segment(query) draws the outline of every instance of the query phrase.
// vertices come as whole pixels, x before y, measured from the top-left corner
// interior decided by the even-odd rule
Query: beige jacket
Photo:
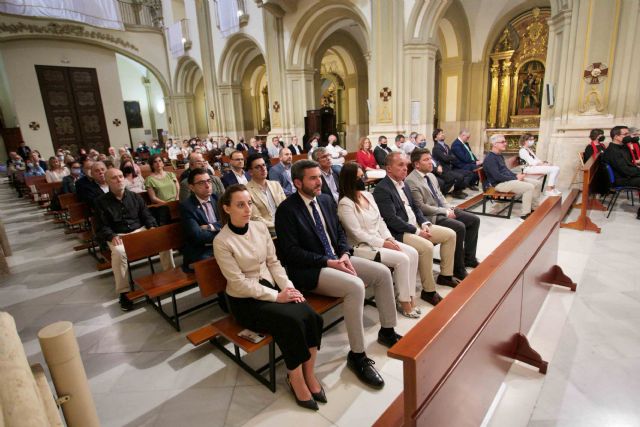
[[[253,203],[251,220],[263,222],[272,231],[275,229],[274,221],[275,219],[271,214],[268,207],[268,201],[260,186],[250,179],[246,186],[250,194]],[[277,208],[286,198],[286,196],[279,182],[267,180],[267,186],[273,197]]]
[[[436,224],[436,215],[447,215],[447,209],[450,207],[445,198],[440,191],[436,177],[431,173],[427,175],[433,187],[437,193],[444,202],[445,207],[438,207],[437,202],[433,196],[425,181],[424,175],[415,169],[405,178],[405,185],[408,185],[413,199],[418,208],[431,223]]]
[[[262,222],[250,221],[247,233],[243,235],[238,235],[225,226],[215,238],[213,242],[215,258],[227,282],[226,293],[233,297],[240,298],[250,298],[275,302],[278,292],[259,283],[259,279],[264,279],[277,286],[282,290],[286,287],[293,287],[292,283],[288,278],[284,269],[277,258],[274,245],[268,229]]]

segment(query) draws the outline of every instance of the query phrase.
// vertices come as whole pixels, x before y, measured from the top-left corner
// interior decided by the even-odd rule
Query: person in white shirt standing
[[[522,169],[524,174],[544,174],[548,176],[547,188],[545,194],[548,196],[556,196],[561,195],[561,192],[555,189],[556,180],[560,170],[559,166],[549,164],[549,163],[538,158],[532,149],[536,142],[534,136],[529,133],[525,133],[520,137],[519,144],[520,145],[519,156],[522,160],[526,162],[526,166]]]

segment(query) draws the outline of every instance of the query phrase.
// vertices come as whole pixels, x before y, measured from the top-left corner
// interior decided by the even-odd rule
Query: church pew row
[[[388,352],[389,356],[403,361],[403,391],[376,422],[376,426],[408,426],[439,425],[455,426],[480,425],[511,365],[516,359],[534,366],[543,374],[547,372],[547,362],[529,345],[526,335],[529,331],[552,284],[568,287],[574,292],[577,285],[568,278],[557,264],[561,202],[561,197],[548,197],[540,207],[501,244],[459,285],[396,344]]]
[[[595,194],[592,188],[597,184],[595,178],[597,170],[600,167],[601,157],[600,153],[596,153],[596,157],[591,157],[583,166],[581,170],[583,177],[581,190],[575,189],[571,192],[566,202],[566,208],[564,208],[562,217],[563,219],[572,207],[580,208],[580,213],[578,217],[575,221],[561,224],[561,228],[568,228],[581,231],[589,230],[600,234],[601,229],[592,221],[588,215],[588,210],[594,210],[607,211],[601,202],[594,198]],[[572,204],[577,198],[580,193],[582,194],[582,202],[573,206]]]

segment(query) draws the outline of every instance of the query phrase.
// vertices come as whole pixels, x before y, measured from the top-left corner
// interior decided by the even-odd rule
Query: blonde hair
[[[365,136],[360,138],[358,146],[358,150],[364,150],[364,145],[367,140],[369,143],[369,151],[371,150],[372,146],[372,144],[369,138]]]

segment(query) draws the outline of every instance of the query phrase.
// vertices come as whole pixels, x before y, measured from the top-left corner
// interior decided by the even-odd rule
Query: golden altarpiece
[[[490,90],[487,119],[487,140],[494,133],[504,133],[508,142],[507,152],[516,152],[518,148],[518,140],[523,133],[531,133],[537,136],[539,131],[540,115],[543,99],[543,87],[548,39],[548,28],[547,21],[550,15],[550,9],[535,8],[522,14],[510,21],[500,34],[489,55],[490,63]],[[486,149],[490,148],[487,143]]]

